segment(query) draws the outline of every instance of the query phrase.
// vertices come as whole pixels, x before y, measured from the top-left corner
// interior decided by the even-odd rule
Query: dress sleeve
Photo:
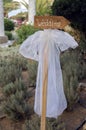
[[[78,45],[78,44],[72,36],[66,32],[62,31],[61,30],[58,34],[57,32],[57,39],[56,37],[57,40],[56,41],[57,45],[62,52],[70,48],[75,49]]]
[[[39,49],[38,51],[39,46],[38,48],[39,44],[39,40],[40,32],[42,31],[39,31],[35,33],[27,38],[22,44],[19,49],[19,53],[25,57],[26,58],[32,59],[38,61],[39,58],[38,53]]]

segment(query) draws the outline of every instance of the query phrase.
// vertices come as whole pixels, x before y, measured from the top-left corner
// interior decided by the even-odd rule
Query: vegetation
[[[9,37],[8,38],[9,40],[13,40],[13,37],[11,32],[7,31],[5,31],[5,35]]]
[[[5,97],[4,110],[12,119],[17,120],[22,119],[26,119],[29,117],[30,113],[29,112],[33,113],[32,112],[29,107],[29,101],[27,104],[28,94],[30,95],[32,93],[28,93],[28,88],[26,87],[35,87],[36,83],[37,67],[37,62],[30,60],[28,60],[19,55],[18,50],[19,50],[19,46],[15,46],[17,47],[12,47],[2,50],[4,49],[0,49],[0,87],[4,88],[3,89],[3,93]],[[67,97],[68,106],[69,110],[73,108],[73,104],[78,101],[78,96],[77,92],[78,82],[84,78],[85,78],[86,72],[85,62],[82,58],[81,52],[85,52],[86,51],[84,47],[85,43],[81,39],[81,43],[80,48],[79,48],[76,50],[65,52],[61,57],[61,62],[63,73],[64,84],[66,97]],[[22,71],[23,70],[28,72],[28,78],[27,85],[23,82]],[[28,117],[26,115],[27,109],[25,108],[28,108]],[[18,118],[16,117],[18,113]],[[27,93],[25,92],[27,91]],[[26,88],[26,91],[25,90]],[[24,96],[25,95],[27,96]],[[18,105],[19,104],[21,105]]]
[[[51,14],[51,5],[50,1],[46,0],[41,1],[43,0],[37,0],[36,3],[36,4],[37,15],[47,15]]]
[[[84,0],[80,1],[82,0],[55,0],[53,4],[52,9],[53,15],[60,15],[65,17],[71,21],[74,27],[76,27],[85,32],[86,32],[86,25],[85,27],[86,19],[86,1]]]
[[[5,18],[4,21],[5,31],[9,31],[14,30],[14,22],[9,19]]]
[[[71,110],[72,109],[75,102],[77,102],[78,98],[77,90],[78,84],[79,69],[79,62],[77,60],[77,54],[73,52],[66,52],[62,55],[61,60],[62,65],[63,75],[64,84],[65,92],[68,104],[68,109]]]
[[[29,86],[35,87],[36,86],[36,82],[37,70],[38,63],[34,61],[30,61],[29,63],[28,61],[28,67],[27,65],[28,70],[29,80],[28,78]]]
[[[40,0],[36,0],[36,15],[47,15],[51,14],[51,2],[48,0],[42,0],[44,1]],[[25,6],[28,11],[29,5],[25,0],[22,0],[20,3]]]
[[[28,3],[30,2],[25,2],[27,1],[23,0],[20,2],[28,11],[29,4]]]
[[[66,128],[64,122],[63,122],[59,119],[61,118],[55,119],[51,118],[53,119],[47,119],[46,122],[47,122],[46,125],[46,129],[49,130],[66,130]],[[31,120],[26,120],[25,125],[25,130],[39,130],[40,128],[40,122],[41,122],[39,118],[37,117],[35,117]]]
[[[13,47],[13,49],[11,48],[6,50],[6,53],[5,51],[2,53],[3,50],[1,48],[0,52],[1,50],[0,59],[0,86],[2,86],[2,87],[7,84],[11,82],[14,82],[16,79],[17,77],[19,79],[21,77],[22,69],[26,68],[27,62],[25,59],[18,56],[18,52],[17,51],[19,50],[16,50],[16,47]],[[14,53],[13,51],[14,48]]]
[[[11,82],[15,82],[16,78],[19,78],[21,76],[21,67],[17,66],[15,64],[13,64],[13,62],[9,62],[10,60],[8,61],[8,59],[5,60],[5,59],[4,60],[3,59],[0,60],[1,62],[0,62],[0,73],[2,74],[0,75],[0,86],[2,86],[2,87],[7,84]],[[13,60],[11,59],[11,61]],[[11,58],[11,57],[10,57]]]
[[[36,81],[37,67],[37,62],[30,60],[28,60],[21,56],[18,51],[19,51],[19,46],[15,46],[17,47],[12,47],[2,50],[4,49],[0,49],[0,88],[2,85],[2,87],[10,83],[11,82],[15,82],[17,77],[18,80],[21,76],[22,79],[22,71],[27,71],[29,76],[28,77],[28,86],[35,86]]]
[[[34,28],[34,26],[28,25],[22,25],[20,29],[17,30],[18,38],[19,36],[18,43],[20,44],[30,35],[36,32],[38,29]]]
[[[2,91],[5,98],[4,97],[3,109],[6,114],[12,119],[14,120],[18,120],[27,119],[31,117],[29,116],[33,113],[32,104],[29,104],[28,99],[32,96],[32,92],[30,91],[29,90],[29,86],[34,86],[36,81],[34,81],[34,76],[36,79],[36,75],[31,71],[33,71],[37,68],[32,69],[35,64],[34,65],[33,61],[31,65],[30,60],[28,63],[27,59],[24,58],[19,55],[18,50],[20,48],[16,47],[12,47],[5,49],[4,50],[0,48],[0,88],[4,91]],[[26,71],[26,69],[28,73],[29,71],[30,76],[28,78],[31,76],[30,80],[26,82],[28,83],[27,84],[23,81],[22,72],[22,71]],[[3,55],[2,53],[3,51]]]
[[[18,19],[22,21],[25,21],[23,20],[27,19],[27,12],[20,12],[22,13],[18,13],[17,15],[10,17],[13,19],[17,19],[18,21]]]
[[[84,36],[83,38],[81,38],[79,46],[79,52],[83,54],[83,58],[84,58],[84,54],[86,54],[86,40]]]
[[[19,2],[18,2],[11,0],[3,0],[4,6],[4,13],[5,17],[8,17],[8,12],[12,10],[18,9],[19,7]]]
[[[39,130],[40,128],[40,119],[36,117],[35,119],[34,115],[31,119],[31,115],[33,114],[33,104],[29,101],[32,96],[32,91],[29,91],[33,89],[34,89],[36,85],[36,81],[37,69],[38,63],[34,61],[26,59],[19,54],[19,45],[15,47],[1,48],[0,49],[0,92],[2,89],[2,91],[4,98],[3,106],[3,110],[7,115],[9,117],[13,120],[19,121],[21,120],[25,120],[25,130]],[[73,109],[73,105],[78,101],[78,95],[77,90],[78,84],[81,80],[86,78],[86,40],[85,38],[81,38],[78,49],[72,50],[66,52],[61,55],[61,63],[63,75],[64,87],[65,93],[67,100],[68,104],[68,108],[69,110]],[[85,0],[79,1],[81,0],[55,0],[53,5],[52,7],[52,11],[54,15],[62,15],[69,19],[73,24],[73,26],[77,27],[81,30],[85,32],[86,32],[86,28],[85,24],[86,18],[85,13],[86,15],[86,2]],[[39,30],[30,25],[23,25],[22,27],[17,30],[18,40],[18,44],[21,44],[28,36]],[[46,129],[49,130],[66,130],[66,127],[63,121],[62,123],[59,119],[47,119],[47,123]],[[50,14],[51,12],[50,4],[46,0],[42,1],[41,0],[37,0],[37,15],[43,15]],[[14,29],[14,23],[8,19],[5,19],[5,26],[6,34],[11,41],[13,38],[12,33],[8,31],[10,31]],[[7,3],[10,2],[10,4],[12,0],[4,0],[5,3],[4,6],[7,10],[11,10],[11,6]],[[24,83],[24,81],[22,72],[27,72],[28,76],[27,84],[25,81]],[[26,6],[27,9],[28,7],[24,0],[22,4]]]
[[[11,119],[16,120],[22,120],[22,119],[26,120],[25,123],[25,129],[28,130],[34,130],[32,129],[38,130],[40,127],[40,119],[36,118],[34,118],[30,119],[31,115],[32,113],[33,115],[33,107],[31,103],[29,102],[29,98],[31,98],[32,94],[29,90],[30,86],[35,88],[36,84],[37,66],[38,66],[37,62],[23,58],[19,53],[19,45],[15,46],[17,47],[12,47],[5,49],[1,49],[0,47],[0,87],[2,90],[4,97],[3,109],[4,111]],[[86,39],[82,37],[79,43],[79,48],[75,50],[71,50],[66,52],[61,55],[61,63],[63,75],[64,87],[65,93],[67,100],[68,104],[68,108],[69,110],[73,109],[73,105],[78,101],[78,95],[77,90],[78,84],[82,79],[86,78],[86,63],[84,58],[86,55]],[[69,19],[73,24],[74,25],[84,31],[85,31],[85,11],[85,1],[83,0],[83,4],[82,5],[82,1],[78,0],[73,1],[71,0],[66,0],[68,1],[62,0],[55,0],[52,9],[54,15],[62,15]],[[20,44],[30,35],[34,33],[39,30],[30,25],[23,25],[17,30],[18,40],[18,44]],[[50,4],[49,6],[46,0],[44,1],[38,1],[37,8],[37,15],[43,15],[48,14],[51,12],[50,8]],[[57,120],[52,120],[54,119],[48,120],[47,118],[47,130],[58,130],[60,129],[65,130],[65,126],[64,122],[60,122]],[[9,31],[10,31],[14,29],[14,24],[11,20],[5,19],[5,26],[6,34],[10,40],[14,37],[12,35]],[[28,79],[27,83],[25,82],[24,81],[22,73],[24,71],[26,71],[28,75]],[[23,0],[23,4],[28,7],[24,2]],[[77,11],[79,12],[81,13],[77,13]],[[83,11],[82,9],[83,6]]]
[[[10,118],[14,120],[18,120],[18,121],[23,119],[27,119],[30,118],[30,114],[31,115],[33,111],[32,112],[31,103],[30,105],[27,101],[29,100],[27,100],[29,96],[30,98],[31,94],[29,94],[28,89],[24,84],[21,79],[17,80],[16,78],[16,80],[13,84],[12,82],[8,84],[5,86],[4,85],[3,92],[4,94],[6,99],[5,99],[3,107],[4,111]]]

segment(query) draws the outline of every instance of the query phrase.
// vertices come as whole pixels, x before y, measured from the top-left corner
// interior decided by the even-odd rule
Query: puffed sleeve
[[[32,59],[38,61],[39,58],[38,54],[38,50],[39,46],[38,48],[39,44],[39,42],[40,32],[42,31],[38,31],[36,32],[27,38],[22,44],[19,49],[19,53],[22,55],[26,58]]]
[[[75,41],[74,37],[72,37],[69,33],[62,31],[57,31],[55,38],[56,40],[55,41],[57,45],[60,49],[62,52],[70,48],[75,49],[78,45],[79,44]]]

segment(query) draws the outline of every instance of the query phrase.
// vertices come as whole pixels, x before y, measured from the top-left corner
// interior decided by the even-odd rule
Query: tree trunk
[[[0,45],[2,43],[6,43],[8,40],[7,36],[5,36],[4,27],[4,15],[3,4],[3,0],[0,0]]]
[[[32,25],[34,25],[34,17],[36,14],[36,0],[29,0],[29,5],[28,18],[28,23]]]

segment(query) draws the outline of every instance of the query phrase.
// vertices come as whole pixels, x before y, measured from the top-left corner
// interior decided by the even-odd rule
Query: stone
[[[86,83],[79,83],[78,89],[77,89],[79,96],[79,102],[85,109],[86,107]]]
[[[83,127],[83,130],[86,130],[86,122]]]
[[[6,36],[0,36],[0,44],[7,43],[8,41],[8,37]]]

